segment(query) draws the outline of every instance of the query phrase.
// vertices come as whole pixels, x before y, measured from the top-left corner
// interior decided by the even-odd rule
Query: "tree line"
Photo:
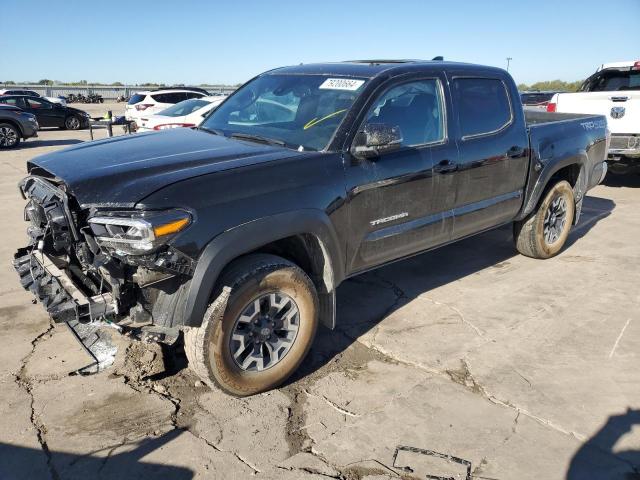
[[[525,83],[518,84],[518,91],[530,91],[534,90],[547,91],[560,91],[575,92],[579,89],[583,82],[583,80],[576,81],[572,82],[567,82],[560,80],[554,80],[550,81],[543,81],[537,82],[531,85],[523,84]]]

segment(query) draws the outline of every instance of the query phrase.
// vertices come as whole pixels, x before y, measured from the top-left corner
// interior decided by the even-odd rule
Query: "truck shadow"
[[[158,478],[174,480],[190,480],[196,475],[190,468],[143,461],[142,459],[153,452],[160,449],[182,434],[183,430],[173,430],[155,438],[141,440],[132,448],[123,447],[128,451],[108,455],[118,445],[85,455],[49,450],[51,462],[47,466],[47,458],[43,450],[0,443],[0,479],[23,479],[50,478],[56,479],[79,478],[118,479],[127,478]]]
[[[508,266],[508,260],[518,254],[513,244],[512,227],[509,225],[496,229],[376,270],[345,281],[337,290],[337,329],[340,334],[320,328],[310,354],[288,383],[292,383],[313,373],[328,363],[399,308],[424,293],[491,267],[498,269]],[[616,204],[612,200],[596,197],[585,197],[582,214],[578,225],[574,227],[567,242],[567,249],[588,233],[590,229],[614,210]]]
[[[580,480],[584,479],[597,480],[640,480],[640,449],[614,450],[616,443],[636,425],[640,425],[640,410],[629,410],[623,414],[610,416],[601,429],[581,446],[572,459],[567,472],[566,480]]]
[[[640,188],[640,174],[636,174],[618,175],[609,174],[604,178],[603,184],[609,187],[619,187],[636,188]]]

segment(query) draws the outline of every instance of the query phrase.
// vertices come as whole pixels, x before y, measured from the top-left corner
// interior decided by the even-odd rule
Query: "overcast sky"
[[[284,65],[363,58],[430,58],[442,54],[445,59],[506,67],[506,57],[512,57],[510,72],[518,83],[557,79],[572,81],[586,78],[604,61],[640,60],[640,0],[447,0],[382,1],[378,0],[271,0],[211,1],[181,0],[130,1],[42,0],[0,0],[0,81],[48,80],[138,83],[146,82],[195,84],[240,83],[265,70]]]

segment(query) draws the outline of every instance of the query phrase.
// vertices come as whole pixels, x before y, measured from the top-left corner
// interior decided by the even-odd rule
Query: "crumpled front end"
[[[172,342],[178,337],[185,292],[196,263],[171,246],[169,240],[188,224],[190,216],[183,212],[128,212],[105,210],[80,209],[63,183],[53,178],[31,175],[22,180],[19,186],[26,200],[25,219],[29,224],[27,231],[29,241],[26,247],[18,249],[14,256],[14,265],[23,287],[32,292],[54,321],[66,323],[93,359],[93,363],[80,373],[93,373],[111,365],[116,355],[108,333],[116,330],[142,340]]]

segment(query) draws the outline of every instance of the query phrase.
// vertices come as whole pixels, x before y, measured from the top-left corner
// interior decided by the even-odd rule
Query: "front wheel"
[[[575,215],[575,203],[573,189],[567,181],[560,181],[549,189],[537,209],[524,220],[514,223],[514,238],[517,250],[522,254],[533,258],[544,259],[552,257],[559,253],[566,241]]]
[[[71,115],[65,119],[64,128],[70,130],[76,130],[80,129],[81,125],[81,121],[80,118],[75,115]]]
[[[315,336],[318,320],[318,300],[314,285],[304,271],[294,264],[280,257],[263,254],[253,254],[235,261],[222,276],[220,285],[232,287],[223,317],[217,316],[213,304],[206,312],[201,327],[185,330],[185,349],[190,367],[209,385],[216,386],[233,395],[246,396],[272,389],[284,382],[298,367],[308,352]]]

